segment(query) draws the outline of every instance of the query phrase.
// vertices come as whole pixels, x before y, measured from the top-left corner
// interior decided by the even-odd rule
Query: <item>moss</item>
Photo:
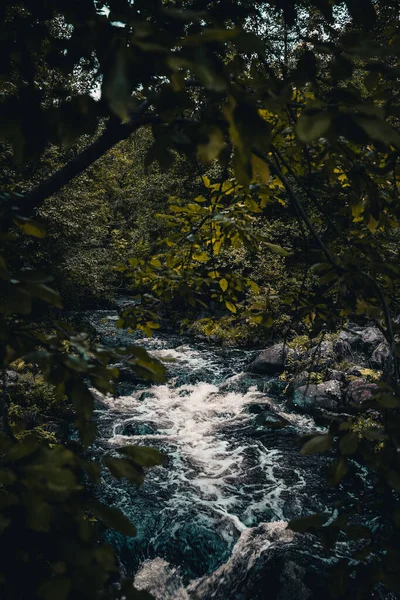
[[[305,351],[309,348],[310,342],[310,338],[306,335],[299,335],[290,340],[289,345],[290,349],[291,348],[298,351]]]
[[[366,441],[373,445],[375,452],[380,452],[384,447],[386,443],[382,440],[370,440],[370,438],[365,435],[366,430],[371,429],[379,429],[383,426],[377,420],[370,416],[366,417],[362,415],[354,419],[352,425],[351,430],[356,433],[360,440]]]

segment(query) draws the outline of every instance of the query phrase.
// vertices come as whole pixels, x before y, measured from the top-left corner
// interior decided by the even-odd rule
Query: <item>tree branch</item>
[[[32,214],[43,202],[47,198],[58,192],[73,179],[80,174],[103,155],[117,143],[127,138],[141,127],[159,119],[154,115],[145,114],[151,103],[146,100],[141,104],[133,115],[129,123],[123,124],[114,122],[108,126],[102,135],[68,163],[58,170],[49,178],[22,197],[18,205],[18,212],[28,216]]]

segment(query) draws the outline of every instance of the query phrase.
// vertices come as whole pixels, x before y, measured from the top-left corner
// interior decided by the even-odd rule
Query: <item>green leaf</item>
[[[162,267],[162,264],[160,260],[156,258],[153,257],[150,261],[150,265],[153,267],[158,269]]]
[[[237,312],[237,308],[236,305],[229,301],[225,301],[225,305],[228,309],[230,312],[235,313]]]
[[[40,284],[36,285],[32,284],[29,284],[28,288],[32,295],[33,296],[42,300],[48,304],[55,306],[58,308],[63,308],[61,298],[58,292],[44,284]]]
[[[14,218],[14,222],[24,234],[34,237],[38,238],[42,238],[46,237],[47,233],[43,225],[31,219],[24,217],[18,216]]]
[[[265,242],[264,243],[264,244],[268,249],[277,254],[284,257],[290,256],[289,252],[279,245],[271,243]]]
[[[106,526],[115,530],[125,536],[136,536],[136,528],[131,522],[121,511],[114,507],[110,507],[95,501],[89,503],[88,507],[92,514],[103,521]]]
[[[134,483],[141,485],[144,480],[144,472],[142,468],[134,464],[131,460],[115,458],[108,456],[104,457],[104,462],[110,471],[112,475],[118,479],[125,478]]]
[[[391,394],[387,393],[381,393],[375,396],[375,394],[372,398],[372,399],[377,401],[382,407],[391,409],[392,408],[396,408],[400,407],[400,402],[399,398]]]
[[[147,468],[163,464],[166,458],[156,449],[150,447],[140,446],[125,446],[118,449],[118,452],[127,456],[133,460],[139,466]]]
[[[298,120],[296,128],[296,132],[300,140],[306,143],[312,142],[325,135],[331,127],[331,118],[329,114],[325,112],[320,112],[312,115],[303,113]]]
[[[253,178],[265,184],[269,183],[270,177],[270,170],[268,164],[253,153],[252,158],[252,164]]]
[[[42,583],[38,591],[38,597],[44,600],[66,600],[69,594],[71,587],[71,582],[67,577],[56,576]]]
[[[333,441],[333,437],[329,434],[324,434],[313,437],[304,444],[300,451],[300,453],[302,456],[314,454],[327,451],[332,447]]]
[[[0,311],[7,315],[12,314],[19,314],[28,315],[31,311],[31,295],[19,286],[14,284],[4,284],[3,292],[0,291]]]
[[[224,278],[222,278],[219,282],[220,287],[224,293],[228,288],[228,281]]]
[[[347,463],[342,456],[337,462],[330,466],[328,473],[328,483],[331,485],[336,485],[344,478],[348,471]]]
[[[347,455],[354,454],[358,448],[359,440],[358,436],[355,432],[350,432],[340,439],[340,450],[342,454]]]

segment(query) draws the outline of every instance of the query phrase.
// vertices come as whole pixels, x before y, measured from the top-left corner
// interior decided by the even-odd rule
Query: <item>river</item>
[[[264,598],[293,598],[292,592],[263,595],[262,588],[243,587],[243,580],[267,549],[291,547],[295,553],[294,563],[315,569],[315,576],[331,559],[313,539],[294,543],[285,526],[288,520],[317,512],[330,511],[338,495],[348,503],[354,502],[356,495],[373,493],[373,487],[361,466],[353,465],[353,484],[330,488],[325,484],[325,470],[334,457],[326,454],[303,457],[299,455],[299,436],[324,428],[310,416],[294,411],[288,398],[281,393],[282,383],[273,378],[246,373],[246,366],[257,352],[211,346],[171,334],[140,340],[141,345],[168,366],[168,382],[161,385],[135,385],[128,382],[121,384],[118,397],[104,397],[95,410],[99,433],[96,452],[100,454],[125,444],[136,444],[156,447],[166,455],[165,465],[149,470],[144,485],[137,487],[116,481],[104,473],[100,491],[102,500],[121,509],[135,523],[138,532],[136,538],[126,538],[110,530],[106,536],[116,550],[126,573],[135,578],[137,585],[151,590],[159,600],[212,599],[258,600]],[[115,327],[116,314],[112,311],[97,311],[88,317],[90,323],[101,335],[103,342],[110,345],[132,344],[136,337]],[[304,576],[295,593],[298,598],[319,598],[304,582]],[[335,550],[336,558],[340,557],[342,549],[339,543]],[[319,561],[313,566],[313,557],[316,553]]]

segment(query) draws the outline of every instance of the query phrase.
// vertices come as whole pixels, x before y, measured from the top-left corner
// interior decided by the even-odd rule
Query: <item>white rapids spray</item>
[[[168,384],[143,386],[129,384],[121,387],[120,397],[97,396],[96,415],[99,433],[98,453],[110,452],[128,443],[156,447],[167,456],[166,465],[148,470],[144,484],[138,488],[110,477],[105,470],[99,492],[101,500],[120,509],[137,525],[137,538],[125,538],[110,530],[105,534],[116,550],[128,576],[136,576],[135,586],[150,592],[160,600],[265,600],[264,592],[252,587],[252,580],[262,579],[269,568],[269,581],[279,581],[278,590],[268,590],[268,597],[277,600],[307,599],[311,596],[302,578],[309,566],[310,557],[318,555],[319,549],[312,548],[312,542],[295,542],[285,523],[292,518],[329,509],[335,494],[325,487],[325,470],[331,459],[323,455],[299,457],[298,437],[316,430],[321,430],[309,415],[298,414],[279,390],[278,381],[246,373],[246,366],[254,355],[250,352],[213,348],[206,345],[184,344],[175,336],[163,336],[138,342],[167,365],[169,373]],[[100,333],[104,342],[112,345],[137,343],[127,332],[115,329],[115,314],[107,310],[91,314],[90,322]],[[364,491],[368,484],[362,481]]]
[[[245,411],[247,406],[256,404],[265,407],[295,425],[298,432],[306,433],[316,428],[312,418],[288,413],[277,406],[273,400],[252,386],[245,393],[220,391],[219,386],[211,383],[198,383],[173,387],[169,384],[149,387],[143,400],[143,390],[135,391],[130,395],[117,398],[105,397],[104,402],[116,416],[113,427],[113,435],[108,441],[113,447],[128,444],[156,445],[172,458],[175,468],[167,473],[160,468],[152,471],[149,476],[155,486],[166,487],[173,481],[174,490],[165,510],[169,511],[183,501],[196,504],[200,511],[203,506],[208,514],[213,513],[231,521],[234,527],[239,532],[256,523],[263,514],[267,513],[277,520],[284,518],[285,495],[300,491],[307,483],[299,470],[291,473],[290,481],[285,482],[276,474],[277,466],[283,464],[285,458],[279,449],[269,448],[258,439],[247,439],[238,434],[254,428],[254,416]],[[178,350],[160,350],[155,353],[162,359],[164,355],[180,364],[184,368],[200,369],[209,366],[209,361],[184,346]],[[140,425],[150,425],[157,432],[126,435],[122,433],[127,427],[131,430]]]

